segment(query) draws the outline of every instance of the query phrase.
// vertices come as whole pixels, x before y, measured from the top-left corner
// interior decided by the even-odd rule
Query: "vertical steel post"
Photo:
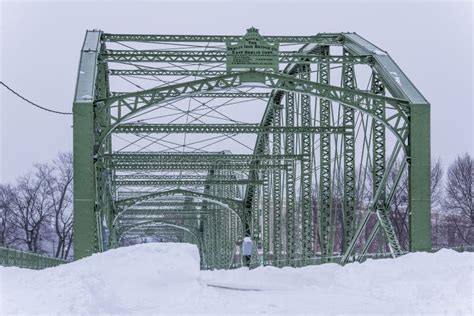
[[[270,197],[271,199],[270,192],[269,173],[268,162],[266,159],[263,163],[264,167],[264,170],[262,170],[263,177],[262,178],[263,182],[262,191],[263,189],[262,195],[263,203],[262,207],[263,215],[263,264],[265,265],[269,264],[270,248]],[[264,154],[269,154],[269,136],[267,133],[264,137]]]
[[[301,137],[301,150],[302,154],[301,165],[301,194],[302,216],[302,234],[303,238],[302,243],[302,257],[304,265],[308,263],[308,259],[313,256],[313,237],[312,229],[313,225],[312,206],[312,198],[311,193],[312,185],[311,181],[312,169],[312,158],[313,150],[311,133],[308,131],[303,131]],[[311,99],[309,95],[301,94],[301,127],[311,127],[311,112],[310,103]],[[301,66],[300,78],[310,81],[310,67],[308,63]]]
[[[73,188],[74,236],[74,258],[77,259],[90,255],[97,250],[97,234],[96,227],[97,225],[95,213],[96,207],[96,172],[94,164],[95,129],[94,100],[96,86],[98,55],[99,55],[101,31],[87,31],[81,55],[75,97],[73,105],[73,168],[74,184]]]
[[[343,106],[343,121],[344,127],[350,129],[343,136],[344,151],[343,190],[343,225],[344,229],[343,234],[343,240],[341,254],[349,244],[354,234],[355,226],[355,142],[354,109],[347,106]],[[342,81],[343,87],[350,89],[356,89],[356,83],[354,67],[350,62],[343,64],[342,77],[343,75]],[[351,56],[345,49],[343,52],[344,56]]]
[[[431,235],[431,175],[430,156],[430,105],[427,103],[423,104],[411,104],[410,109],[409,160],[409,226],[410,233],[409,251],[430,251],[432,246]]]
[[[380,192],[377,202],[374,206],[374,212],[386,212],[385,202],[386,202],[385,182],[382,181],[385,170],[386,159],[385,154],[385,128],[379,119],[385,119],[385,104],[383,101],[373,100],[374,109],[374,113],[378,119],[373,118],[372,125],[372,140],[373,144],[372,151],[372,197],[375,198],[376,193],[381,185]],[[380,95],[385,95],[385,88],[377,73],[375,71],[372,73],[371,92]]]
[[[329,243],[330,236],[330,216],[332,205],[332,194],[331,190],[332,186],[331,173],[331,134],[323,132],[320,136],[320,166],[319,197],[318,218],[320,247],[321,251],[321,255],[323,258],[329,256],[332,251],[332,247]],[[330,126],[330,118],[331,102],[326,99],[320,99],[320,121],[321,127],[325,127]],[[318,64],[319,76],[319,82],[325,84],[329,84],[329,64],[324,62]],[[325,46],[321,50],[322,55],[329,55],[329,47]]]
[[[294,265],[296,257],[295,230],[295,169],[293,160],[286,162],[290,164],[286,171],[286,225],[287,223],[286,232],[287,235],[286,240],[287,264],[291,263]],[[285,127],[294,127],[295,122],[294,109],[295,94],[289,91],[286,95],[286,103],[285,112],[286,116]],[[294,148],[295,136],[293,132],[285,131],[285,155],[294,155]]]
[[[273,260],[276,266],[281,266],[282,247],[281,230],[282,221],[281,220],[281,207],[282,203],[281,198],[282,198],[281,189],[281,170],[280,166],[281,162],[280,158],[274,158],[273,161],[274,166],[273,167],[273,253],[274,257]],[[273,157],[277,157],[281,155],[281,133],[275,132],[272,136],[273,139],[272,150]],[[273,104],[273,126],[277,127],[281,127],[281,106],[278,104]]]

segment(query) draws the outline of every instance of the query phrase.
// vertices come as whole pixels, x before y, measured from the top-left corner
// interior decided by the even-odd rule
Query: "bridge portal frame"
[[[177,85],[171,89],[153,89],[145,92],[119,95],[111,95],[109,91],[107,63],[103,60],[107,55],[105,43],[112,40],[129,41],[196,41],[223,42],[240,38],[232,36],[129,35],[125,34],[119,35],[107,34],[97,30],[88,31],[82,48],[73,107],[74,203],[74,254],[76,260],[98,251],[103,251],[102,232],[103,228],[101,214],[105,214],[108,223],[112,223],[113,198],[103,199],[112,190],[103,179],[113,176],[108,173],[107,163],[98,158],[103,154],[111,154],[107,135],[128,116],[112,117],[109,105],[115,102],[132,113],[136,113],[138,102],[144,102],[145,107],[154,105],[158,102],[165,100],[166,93],[180,93],[184,96],[208,91],[207,87],[238,86],[241,81],[249,82],[249,78],[263,79],[266,85],[275,90],[290,93],[312,94],[325,99],[336,101],[358,110],[362,110],[382,122],[398,136],[406,155],[406,163],[408,167],[409,207],[409,251],[431,251],[430,160],[430,105],[388,54],[355,33],[318,34],[314,36],[264,37],[269,41],[290,41],[304,43],[309,47],[320,45],[340,45],[352,56],[361,56],[370,61],[372,67],[392,97],[361,92],[348,87],[344,89],[279,74],[254,71],[227,74],[194,81],[181,86]],[[374,109],[357,107],[354,102],[357,98],[379,100],[385,107],[388,103],[406,108],[395,119],[398,123],[388,122],[375,114]],[[250,234],[251,216],[244,216],[246,234]],[[242,209],[252,204],[252,200],[243,201]],[[405,119],[406,125],[398,125],[401,119]],[[133,102],[129,103],[126,98],[133,98]],[[146,97],[145,93],[152,94],[151,98]],[[342,60],[343,65],[348,60]]]

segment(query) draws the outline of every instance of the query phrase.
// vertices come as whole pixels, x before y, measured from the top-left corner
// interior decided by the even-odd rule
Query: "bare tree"
[[[51,202],[53,212],[54,230],[57,238],[57,242],[54,257],[66,259],[68,257],[71,245],[73,224],[72,217],[72,212],[71,208],[72,204],[72,181],[73,177],[72,164],[72,154],[68,153],[61,153],[53,162],[52,168],[49,169],[47,173],[43,175],[49,190],[48,191],[49,198]]]
[[[391,213],[390,214],[391,220],[399,240],[400,244],[404,249],[408,249],[408,173],[405,164],[397,162],[390,171],[387,181],[387,194],[392,194],[392,198],[390,204]],[[401,168],[405,168],[402,171]],[[398,179],[399,175],[401,179]]]
[[[13,206],[12,204],[13,200],[14,192],[13,188],[9,185],[4,185],[0,184],[0,246],[9,246],[14,245],[17,240],[18,236],[17,232],[11,224],[13,213]]]
[[[26,246],[29,251],[38,252],[45,252],[41,247],[41,243],[46,237],[46,230],[52,214],[52,206],[48,198],[48,188],[42,175],[49,167],[44,164],[39,164],[35,166],[35,172],[31,172],[26,175],[19,178],[17,186],[13,190],[12,202],[13,214],[11,223],[21,234],[19,238]]]
[[[443,197],[443,188],[442,184],[443,176],[443,170],[441,160],[438,158],[432,162],[431,171],[431,202],[432,208],[439,207],[441,204]]]
[[[460,238],[460,242],[469,245],[474,243],[474,206],[473,202],[474,190],[474,159],[468,153],[462,156],[459,156],[451,165],[448,170],[447,177],[447,183],[445,188],[446,194],[444,202],[444,206],[448,212],[448,220],[456,228],[457,234]]]
[[[72,155],[69,153],[59,154],[52,163],[34,165],[34,170],[19,178],[15,185],[0,185],[0,245],[13,245],[24,248],[30,251],[41,253],[49,252],[56,257],[66,259],[70,255],[73,234],[72,213]]]
[[[407,167],[402,171],[400,169],[404,164],[397,162],[392,169],[389,175],[387,183],[387,192],[390,193],[396,183],[399,173],[402,172],[401,177],[390,202],[391,214],[391,219],[398,237],[401,245],[407,250],[409,237],[408,218],[408,205],[409,201],[408,184],[408,172]],[[431,165],[431,196],[432,208],[440,205],[443,195],[443,188],[442,184],[443,172],[442,165],[440,159],[435,159]]]

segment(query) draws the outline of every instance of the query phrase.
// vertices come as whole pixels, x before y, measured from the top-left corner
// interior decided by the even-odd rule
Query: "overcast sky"
[[[432,157],[441,157],[446,167],[459,153],[468,152],[473,153],[473,49],[472,26],[473,6],[471,1],[370,2],[366,1],[335,2],[301,1],[126,1],[1,1],[1,20],[0,39],[1,79],[38,104],[62,111],[71,111],[80,50],[86,29],[101,29],[110,33],[201,34],[230,34],[243,35],[248,27],[256,26],[262,35],[311,35],[320,32],[356,32],[388,52],[429,101],[432,107]],[[59,151],[72,151],[72,117],[55,115],[36,109],[0,88],[0,182],[9,182],[30,169],[33,163],[51,161]]]

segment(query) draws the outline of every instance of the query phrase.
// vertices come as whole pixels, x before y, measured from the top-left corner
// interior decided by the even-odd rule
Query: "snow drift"
[[[271,314],[369,314],[473,314],[473,286],[474,254],[443,250],[433,254],[422,253],[410,254],[397,259],[369,260],[362,264],[355,263],[344,266],[330,264],[300,268],[282,268],[264,267],[253,270],[242,269],[225,271],[199,271],[199,257],[197,249],[191,244],[145,244],[111,250],[62,266],[38,271],[9,267],[0,267],[0,314],[62,313],[69,314],[202,314],[209,315],[266,313]]]

